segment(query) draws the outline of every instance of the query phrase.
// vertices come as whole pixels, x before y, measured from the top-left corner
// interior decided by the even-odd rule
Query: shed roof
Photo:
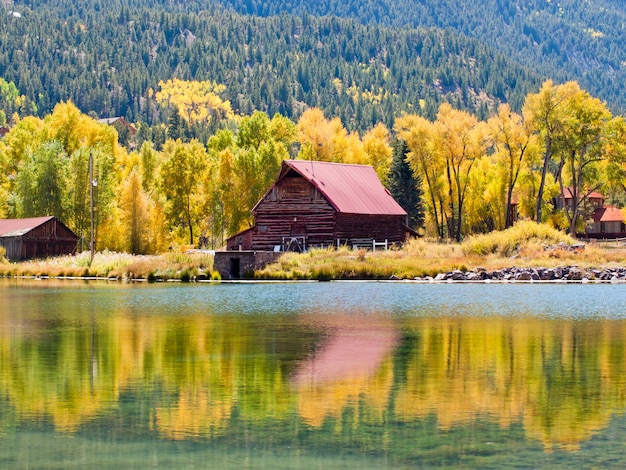
[[[593,219],[595,223],[604,222],[624,222],[624,216],[621,210],[614,206],[604,206],[595,210],[593,214]]]
[[[45,217],[28,218],[18,219],[0,219],[0,237],[6,237],[21,236],[36,228],[54,218],[53,216],[49,216]]]
[[[582,195],[589,199],[603,199],[604,197],[602,194],[594,190],[586,194],[584,192]],[[573,197],[573,188],[571,187],[564,187],[563,190],[563,195],[564,199],[572,199]]]
[[[338,212],[353,214],[388,215],[407,215],[406,211],[395,201],[389,192],[381,183],[373,167],[365,165],[359,165],[300,160],[285,160],[278,181],[286,177],[291,169],[295,171],[301,175],[318,189]]]

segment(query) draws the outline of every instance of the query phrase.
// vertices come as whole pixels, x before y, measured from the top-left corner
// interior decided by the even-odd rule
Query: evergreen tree
[[[422,202],[421,178],[415,176],[411,170],[406,158],[408,151],[407,145],[405,141],[400,139],[394,139],[392,144],[393,150],[393,155],[389,178],[389,190],[396,201],[407,211],[409,218],[409,227],[416,231],[424,226],[424,210]]]

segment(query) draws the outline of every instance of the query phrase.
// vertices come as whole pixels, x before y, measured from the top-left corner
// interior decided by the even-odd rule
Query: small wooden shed
[[[76,253],[78,240],[78,236],[54,216],[18,219],[0,219],[0,246],[5,248],[7,258],[12,261],[18,261],[28,259],[49,257]]]

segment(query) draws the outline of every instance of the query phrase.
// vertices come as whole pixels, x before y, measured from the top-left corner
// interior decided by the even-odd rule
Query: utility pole
[[[91,151],[89,153],[89,174],[90,196],[90,220],[91,224],[90,233],[90,260],[89,267],[92,264],[94,256],[95,249],[94,234],[94,188],[97,183],[93,176],[93,157]]]

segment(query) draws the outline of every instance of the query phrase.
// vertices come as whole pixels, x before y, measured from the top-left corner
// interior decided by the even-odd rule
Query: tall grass
[[[551,267],[576,264],[582,267],[605,267],[626,266],[626,246],[604,248],[599,244],[588,244],[583,251],[566,249],[578,241],[548,226],[529,222],[520,222],[508,230],[470,237],[460,244],[423,239],[412,239],[401,248],[374,252],[343,247],[339,249],[314,249],[304,254],[286,253],[274,263],[254,273],[257,279],[316,279],[320,280],[343,279],[411,279],[416,277],[435,276],[440,273],[457,270],[468,271],[481,267],[490,270],[513,266],[522,267]],[[140,256],[111,252],[96,253],[93,263],[89,264],[89,253],[20,263],[0,263],[0,276],[100,277],[123,279],[168,280],[219,279],[219,275],[213,271],[213,256],[209,254],[173,252],[157,256]]]
[[[0,276],[96,277],[101,278],[159,280],[178,279],[182,280],[203,279],[218,279],[219,275],[213,271],[213,256],[205,253],[170,253],[153,256],[134,255],[106,251],[96,253],[90,265],[90,252],[39,260],[33,260],[16,263],[6,263],[0,264]]]
[[[313,250],[304,254],[286,253],[276,262],[255,273],[257,278],[287,279],[387,279],[391,278],[408,279],[435,275],[456,270],[467,271],[483,268],[493,270],[512,266],[525,267],[553,267],[573,264],[589,267],[607,267],[613,265],[626,265],[626,248],[607,250],[597,245],[589,245],[583,250],[568,250],[569,246],[580,243],[571,237],[548,226],[529,222],[520,222],[508,230],[470,237],[461,244],[422,239],[409,240],[401,249],[373,253],[345,248],[337,250]]]
[[[569,246],[577,243],[575,239],[545,224],[540,224],[529,221],[520,221],[512,227],[503,231],[497,231],[486,234],[472,236],[467,238],[461,245],[462,252],[468,255],[479,255],[496,254],[502,256],[511,256],[525,249],[534,249],[541,248],[545,245],[556,245],[562,243]]]

